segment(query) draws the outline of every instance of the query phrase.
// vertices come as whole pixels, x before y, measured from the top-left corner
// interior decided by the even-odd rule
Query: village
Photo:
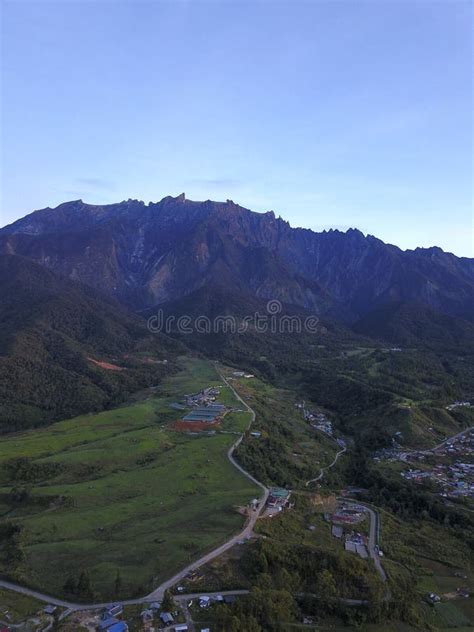
[[[445,498],[466,498],[474,500],[474,429],[470,428],[430,450],[407,451],[402,449],[398,446],[378,451],[374,456],[374,461],[378,462],[383,461],[400,462],[418,466],[403,471],[400,475],[405,479],[419,484],[429,481],[437,485],[437,493]]]
[[[326,434],[331,437],[333,436],[333,430],[332,423],[325,414],[319,411],[318,412],[307,410],[305,407],[305,402],[300,403],[296,403],[295,407],[303,412],[304,419],[309,422],[312,427]]]
[[[71,619],[73,624],[91,632],[126,632],[139,629],[144,632],[187,632],[192,629],[201,632],[211,632],[211,628],[197,626],[192,622],[189,612],[190,607],[206,608],[215,603],[233,604],[237,596],[228,594],[218,595],[202,595],[190,600],[188,596],[170,595],[165,596],[167,603],[157,601],[145,603],[140,606],[128,606],[121,603],[113,603],[96,612],[86,610],[75,613]],[[50,611],[58,610],[53,606],[46,606]],[[182,587],[178,587],[178,593],[181,592]]]

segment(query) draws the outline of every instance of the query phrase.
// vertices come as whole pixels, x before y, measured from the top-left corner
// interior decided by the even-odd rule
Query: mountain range
[[[291,226],[272,212],[258,214],[231,202],[191,202],[182,195],[147,204],[134,200],[103,206],[86,204],[79,200],[36,211],[0,230],[0,431],[11,431],[115,405],[141,388],[158,383],[173,367],[176,356],[185,353],[200,353],[235,366],[245,366],[268,379],[288,381],[296,388],[304,387],[318,402],[341,413],[354,431],[372,427],[378,418],[385,419],[384,441],[389,441],[389,419],[399,420],[401,399],[429,399],[437,404],[474,393],[474,259],[456,257],[437,248],[403,251],[357,230],[316,232]],[[160,308],[165,316],[234,316],[238,321],[257,312],[265,314],[268,300],[280,300],[284,316],[318,316],[318,332],[296,334],[260,333],[252,327],[244,334],[230,332],[154,335],[146,328],[146,319]],[[407,354],[390,353],[390,346],[406,346]]]
[[[285,303],[302,307],[318,315],[352,324],[385,306],[415,302],[444,314],[470,320],[474,319],[474,259],[456,257],[436,247],[404,251],[354,229],[343,232],[331,230],[318,233],[307,229],[294,228],[271,212],[255,213],[232,202],[190,201],[182,194],[177,197],[166,197],[156,204],[133,200],[107,205],[90,205],[79,200],[36,211],[0,230],[0,253],[28,257],[61,275],[89,286],[135,310],[145,309],[160,304],[179,300],[206,286],[219,286],[235,293],[242,293],[262,299],[277,299]]]

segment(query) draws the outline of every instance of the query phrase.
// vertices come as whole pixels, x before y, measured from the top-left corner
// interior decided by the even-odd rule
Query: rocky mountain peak
[[[435,248],[404,252],[354,228],[347,231],[332,230],[319,233],[306,229],[292,227],[272,211],[255,213],[228,199],[224,202],[189,200],[182,194],[146,205],[139,200],[128,200],[117,204],[90,205],[78,200],[35,212],[0,230],[0,252],[27,256],[61,274],[90,285],[138,309],[166,301],[181,299],[207,284],[225,281],[229,291],[242,289],[264,299],[275,298],[323,314],[329,312],[348,319],[355,319],[389,300],[417,300],[446,313],[472,318],[474,311],[474,260],[461,259]]]

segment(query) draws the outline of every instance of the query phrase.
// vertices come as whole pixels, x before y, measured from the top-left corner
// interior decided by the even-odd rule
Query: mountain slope
[[[0,431],[12,430],[40,424],[86,411],[98,410],[120,401],[129,393],[149,384],[156,383],[173,365],[157,363],[161,359],[173,357],[180,345],[164,336],[151,336],[140,320],[126,313],[122,307],[103,301],[94,291],[62,278],[24,257],[0,255],[0,373]]]
[[[189,348],[234,366],[243,366],[272,380],[279,375],[298,374],[302,368],[311,363],[315,354],[319,357],[336,353],[350,346],[370,344],[368,338],[354,333],[343,325],[330,320],[319,319],[303,308],[289,304],[269,302],[254,296],[248,291],[238,291],[221,283],[206,284],[182,299],[161,304],[141,313],[148,319],[152,328],[156,326],[181,341]],[[184,325],[179,328],[179,318]]]
[[[359,333],[392,342],[398,345],[407,346],[419,345],[440,351],[450,351],[457,350],[465,354],[474,354],[474,324],[463,319],[445,315],[419,303],[388,303],[368,313],[354,325],[354,330]]]
[[[163,302],[178,300],[206,285],[220,282],[239,292],[245,291],[260,299],[274,299],[304,307],[319,315],[328,315],[352,323],[378,307],[395,302],[417,302],[446,314],[472,319],[474,312],[474,261],[458,258],[437,248],[403,251],[356,230],[317,233],[304,229],[295,229],[271,212],[263,214],[254,213],[231,202],[197,202],[186,200],[184,194],[175,198],[168,197],[157,203],[146,204],[135,200],[104,206],[88,205],[79,200],[35,212],[0,231],[0,252],[27,256],[61,274],[88,284],[136,309],[141,309]]]

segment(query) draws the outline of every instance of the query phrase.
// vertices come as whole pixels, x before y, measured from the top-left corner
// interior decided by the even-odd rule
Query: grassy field
[[[18,572],[20,580],[57,595],[63,594],[63,584],[70,574],[77,576],[83,568],[89,572],[94,591],[104,598],[123,597],[147,591],[201,553],[216,546],[241,527],[244,521],[235,507],[245,504],[257,494],[257,489],[228,462],[226,454],[236,435],[220,433],[211,436],[192,436],[172,431],[168,424],[181,416],[182,412],[173,410],[168,406],[185,395],[221,382],[212,364],[206,361],[182,359],[182,371],[130,406],[60,422],[47,428],[5,437],[0,444],[0,521],[8,520],[24,526],[26,563]],[[30,489],[27,502],[12,503],[9,467],[16,457],[28,457],[35,472],[34,483],[24,483]],[[227,429],[233,431],[248,424],[250,417],[248,413],[237,413],[226,421]],[[228,388],[223,388],[225,402],[238,408],[240,404]],[[119,570],[122,583],[121,595],[114,595],[114,581]]]
[[[8,590],[0,589],[0,620],[12,623],[18,623],[35,614],[45,605],[32,598]]]

